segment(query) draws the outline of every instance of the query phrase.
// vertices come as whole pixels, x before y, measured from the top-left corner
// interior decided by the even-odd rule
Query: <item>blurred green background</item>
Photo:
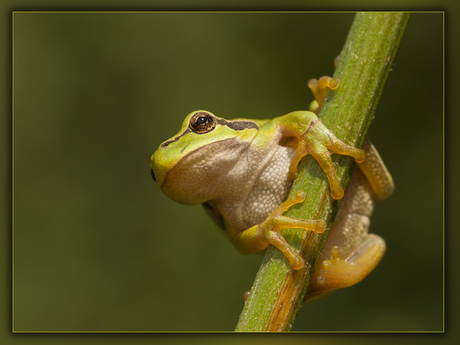
[[[191,207],[177,204],[163,195],[150,176],[149,158],[160,143],[177,133],[184,117],[193,110],[206,109],[221,117],[270,118],[307,107],[313,98],[306,84],[309,79],[333,73],[333,60],[343,47],[354,14],[261,13],[15,13],[14,24],[14,331],[233,331],[243,306],[243,293],[250,288],[263,257],[259,255],[241,256],[215,227],[200,206]],[[327,331],[439,331],[443,329],[443,15],[413,13],[369,132],[394,178],[397,190],[390,200],[377,203],[370,230],[386,239],[388,251],[377,269],[361,283],[302,308],[292,330]]]

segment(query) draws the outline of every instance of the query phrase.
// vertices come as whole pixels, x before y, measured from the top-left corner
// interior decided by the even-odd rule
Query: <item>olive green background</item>
[[[243,306],[242,294],[249,289],[262,259],[260,255],[243,256],[236,252],[199,207],[178,205],[164,196],[150,177],[149,158],[159,144],[177,132],[184,117],[193,110],[206,109],[221,117],[270,118],[307,107],[312,98],[307,87],[308,79],[333,73],[332,60],[341,50],[354,14],[175,13],[15,13],[14,18],[14,321],[14,331],[233,331]],[[397,188],[391,199],[377,204],[371,229],[387,240],[388,252],[376,270],[361,283],[301,309],[293,330],[342,331],[442,331],[443,321],[443,16],[439,14],[413,14],[369,132],[394,178]]]
[[[102,343],[119,344],[159,343],[164,344],[196,344],[230,344],[235,342],[257,344],[261,343],[270,344],[282,342],[292,344],[353,344],[372,341],[373,344],[404,343],[415,341],[420,344],[443,343],[454,343],[459,334],[458,329],[459,300],[457,292],[459,285],[458,269],[460,262],[457,247],[460,239],[456,225],[460,220],[456,196],[460,193],[459,183],[457,177],[459,171],[458,156],[458,137],[460,104],[458,96],[457,81],[460,77],[458,64],[459,52],[458,40],[460,9],[457,2],[450,0],[404,0],[377,2],[347,1],[327,0],[318,4],[301,0],[276,1],[268,0],[255,4],[249,0],[217,3],[201,0],[191,3],[180,0],[137,0],[128,2],[121,0],[104,1],[84,0],[63,2],[51,0],[40,1],[20,0],[7,0],[0,3],[2,20],[0,27],[0,43],[2,58],[0,93],[2,108],[1,139],[3,144],[0,153],[2,164],[0,189],[3,196],[0,200],[0,206],[2,223],[0,240],[2,244],[1,257],[2,271],[0,289],[0,321],[1,327],[0,344],[98,344]],[[223,9],[315,10],[359,9],[376,10],[386,9],[393,10],[429,10],[436,9],[446,11],[446,89],[445,168],[446,186],[445,190],[446,262],[446,334],[394,334],[390,335],[372,334],[347,335],[339,334],[292,334],[281,336],[264,335],[218,334],[36,334],[11,334],[11,153],[11,10],[41,9],[53,10],[92,9],[182,10],[189,9],[200,10]],[[423,61],[423,57],[431,51],[431,46],[425,45],[422,31],[414,32],[412,38],[420,45],[413,55],[410,66],[406,63],[404,69],[412,69],[419,65],[417,74],[421,75],[419,79],[432,68],[432,64]],[[323,314],[327,324],[337,312],[337,308],[319,309],[318,316]],[[414,93],[407,108],[423,104],[428,99]],[[409,126],[408,137],[421,125],[415,119]],[[404,93],[415,87],[419,89],[428,86],[409,84],[406,79]],[[419,171],[431,163],[431,156],[419,163]],[[419,303],[423,304],[431,299],[432,294],[428,291]],[[431,272],[427,269],[422,285],[430,282]],[[394,74],[390,76],[390,81],[395,77],[401,57],[400,52]],[[416,110],[428,117],[429,109]],[[413,16],[408,29],[415,23]],[[306,31],[313,29],[306,24]],[[309,312],[306,307],[300,313]],[[420,286],[413,286],[415,291]],[[407,34],[404,43],[409,39]]]

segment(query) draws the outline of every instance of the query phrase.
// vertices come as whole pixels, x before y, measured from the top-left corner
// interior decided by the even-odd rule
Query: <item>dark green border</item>
[[[458,266],[460,256],[455,244],[460,242],[459,235],[454,226],[460,219],[455,196],[459,186],[458,180],[454,175],[459,169],[456,150],[459,140],[456,134],[459,122],[460,106],[455,100],[457,94],[456,83],[458,72],[458,39],[459,7],[453,0],[445,1],[419,1],[420,6],[413,7],[413,1],[398,1],[377,3],[373,2],[371,6],[364,2],[346,3],[331,0],[329,5],[308,5],[303,1],[266,1],[262,4],[252,1],[235,1],[216,4],[215,2],[200,0],[192,5],[185,1],[110,1],[82,1],[66,2],[49,0],[44,2],[4,0],[0,5],[2,18],[0,41],[3,64],[1,90],[3,108],[2,113],[2,134],[4,157],[3,167],[4,171],[2,224],[0,240],[2,245],[2,280],[0,286],[2,298],[1,303],[0,321],[1,327],[0,344],[27,344],[31,343],[58,344],[64,343],[71,344],[109,342],[113,344],[147,342],[151,344],[156,342],[167,343],[213,343],[217,341],[229,343],[233,340],[240,342],[265,343],[284,341],[291,343],[345,343],[368,342],[372,340],[375,344],[399,341],[404,342],[416,341],[420,344],[436,342],[445,343],[452,343],[454,339],[459,337],[458,322],[459,299],[454,292],[459,285]],[[273,336],[265,334],[254,335],[212,334],[29,334],[12,334],[11,328],[11,165],[11,11],[60,10],[123,10],[164,10],[269,10],[273,11],[288,10],[346,10],[350,11],[357,10],[392,10],[445,11],[446,27],[446,89],[446,113],[454,116],[446,116],[445,146],[446,176],[445,206],[446,244],[446,334],[387,334],[383,335],[373,334],[294,334]]]

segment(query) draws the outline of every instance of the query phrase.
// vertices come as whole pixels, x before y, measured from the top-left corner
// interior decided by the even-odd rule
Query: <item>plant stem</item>
[[[257,331],[289,331],[300,308],[309,283],[341,201],[330,198],[330,190],[327,178],[317,162],[310,155],[302,160],[299,169],[299,175],[292,188],[291,194],[303,189],[307,197],[303,204],[294,206],[287,212],[288,216],[305,219],[326,219],[327,229],[323,234],[297,229],[288,229],[282,233],[290,245],[300,253],[305,261],[305,266],[297,271],[293,270],[281,252],[271,245],[267,251],[235,330],[244,332]],[[319,116],[322,122],[341,140],[350,145],[361,147],[373,117],[378,102],[408,21],[409,13],[360,13],[356,15],[343,49],[334,77],[341,79],[338,90],[329,92]],[[353,158],[334,154],[337,175],[345,190],[354,167]]]

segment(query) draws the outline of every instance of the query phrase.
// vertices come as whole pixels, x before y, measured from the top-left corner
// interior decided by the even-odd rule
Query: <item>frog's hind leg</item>
[[[322,261],[316,269],[303,303],[309,303],[325,296],[340,288],[349,287],[359,282],[371,272],[382,258],[386,248],[384,240],[380,237],[374,234],[369,234],[359,247],[346,258],[344,259],[340,257],[338,247],[333,247],[331,251],[331,259]]]
[[[320,298],[338,289],[350,286],[359,282],[374,269],[383,256],[386,247],[383,239],[376,235],[368,233],[373,208],[374,200],[379,200],[389,197],[394,189],[393,181],[378,153],[374,146],[366,138],[363,148],[366,154],[366,159],[355,168],[338,213],[330,232],[308,290],[305,301],[310,302]]]
[[[383,200],[389,197],[393,193],[395,186],[391,174],[389,173],[378,152],[368,138],[365,139],[362,149],[365,151],[366,157],[364,161],[358,164],[360,169],[365,175],[371,187],[373,200]]]

